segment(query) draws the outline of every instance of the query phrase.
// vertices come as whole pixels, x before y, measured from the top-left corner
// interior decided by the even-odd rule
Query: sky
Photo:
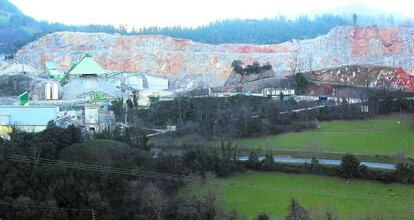
[[[290,17],[303,14],[319,12],[341,7],[345,7],[351,4],[364,4],[374,9],[414,17],[414,1],[406,0],[295,0],[10,0],[26,14],[40,20],[70,24],[99,24],[126,25],[130,28],[134,27],[138,28],[152,26],[181,26],[194,27],[215,21],[220,20],[236,18],[254,18],[258,19],[263,18],[272,18],[276,16],[283,15]]]

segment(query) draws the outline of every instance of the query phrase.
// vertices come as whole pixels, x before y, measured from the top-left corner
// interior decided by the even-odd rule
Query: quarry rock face
[[[143,35],[131,36],[112,35],[99,33],[85,33],[63,32],[50,34],[23,47],[18,53],[16,59],[37,68],[44,68],[44,62],[50,60],[56,62],[59,69],[67,69],[86,52],[93,52],[95,60],[108,70],[137,72],[141,72],[176,79],[195,74],[209,74],[209,84],[222,86],[232,71],[231,64],[233,60],[240,59],[246,64],[256,61],[262,63],[270,63],[273,67],[276,77],[283,77],[292,74],[295,70],[307,72],[348,65],[367,64],[399,68],[399,76],[395,78],[397,85],[414,91],[413,79],[414,67],[414,28],[374,28],[345,26],[332,29],[328,34],[312,39],[299,41],[295,40],[280,44],[268,45],[249,45],[231,44],[211,45],[199,43],[188,40],[176,39],[163,36],[147,36]]]
[[[335,68],[331,68],[317,71],[312,71],[311,76],[313,80],[329,83],[335,83],[340,82],[348,85],[352,85],[362,87],[380,88],[384,89],[395,88],[410,88],[414,88],[414,76],[410,75],[406,72],[400,67],[396,68],[380,66],[370,65],[353,65],[349,66],[343,66]]]

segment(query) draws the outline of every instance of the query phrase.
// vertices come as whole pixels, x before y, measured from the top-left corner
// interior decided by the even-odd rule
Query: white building
[[[279,96],[283,94],[285,96],[293,96],[295,95],[295,91],[294,89],[290,89],[272,88],[266,88],[262,90],[262,95],[267,97],[268,96]]]
[[[46,106],[39,107],[41,106],[0,106],[0,126],[7,127],[11,128],[11,127],[15,126],[20,129],[27,132],[38,132],[42,131],[46,128],[49,121],[56,121],[59,110],[59,107],[52,106],[44,107]]]
[[[98,106],[90,105],[91,106],[86,106],[84,107],[85,121],[85,126],[88,132],[89,131],[94,132],[98,130],[99,120],[99,108]]]

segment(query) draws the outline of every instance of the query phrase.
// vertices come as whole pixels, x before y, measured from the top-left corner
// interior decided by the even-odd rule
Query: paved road
[[[276,162],[283,163],[298,164],[311,163],[311,159],[307,158],[303,158],[285,157],[274,157],[274,161]],[[365,162],[361,162],[361,164],[373,169],[378,169],[395,170],[397,165],[393,164],[383,163]],[[339,166],[342,162],[339,160],[319,159],[319,164],[324,165]],[[239,160],[242,161],[247,161],[249,157],[240,157]],[[259,157],[260,161],[264,159],[264,157]]]

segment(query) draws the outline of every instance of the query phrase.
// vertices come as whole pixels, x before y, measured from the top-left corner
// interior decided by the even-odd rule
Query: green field
[[[221,186],[226,204],[230,208],[235,210],[251,219],[259,213],[265,212],[276,218],[287,216],[289,201],[293,198],[299,201],[310,213],[315,219],[322,219],[321,215],[324,215],[328,209],[341,219],[362,219],[362,217],[375,217],[371,219],[389,219],[396,217],[395,219],[414,219],[414,186],[398,184],[384,184],[377,182],[352,180],[350,184],[347,184],[345,179],[308,175],[297,175],[277,173],[260,173],[256,172],[234,176],[224,179],[225,183]]]
[[[407,156],[414,157],[414,114],[396,114],[388,116],[379,116],[375,118],[366,120],[340,121],[322,122],[319,129],[296,133],[290,133],[263,137],[239,139],[233,141],[244,148],[283,150],[335,152],[344,153],[349,152],[357,154],[374,155],[393,155],[398,152],[404,152]],[[397,121],[402,122],[397,125]]]

